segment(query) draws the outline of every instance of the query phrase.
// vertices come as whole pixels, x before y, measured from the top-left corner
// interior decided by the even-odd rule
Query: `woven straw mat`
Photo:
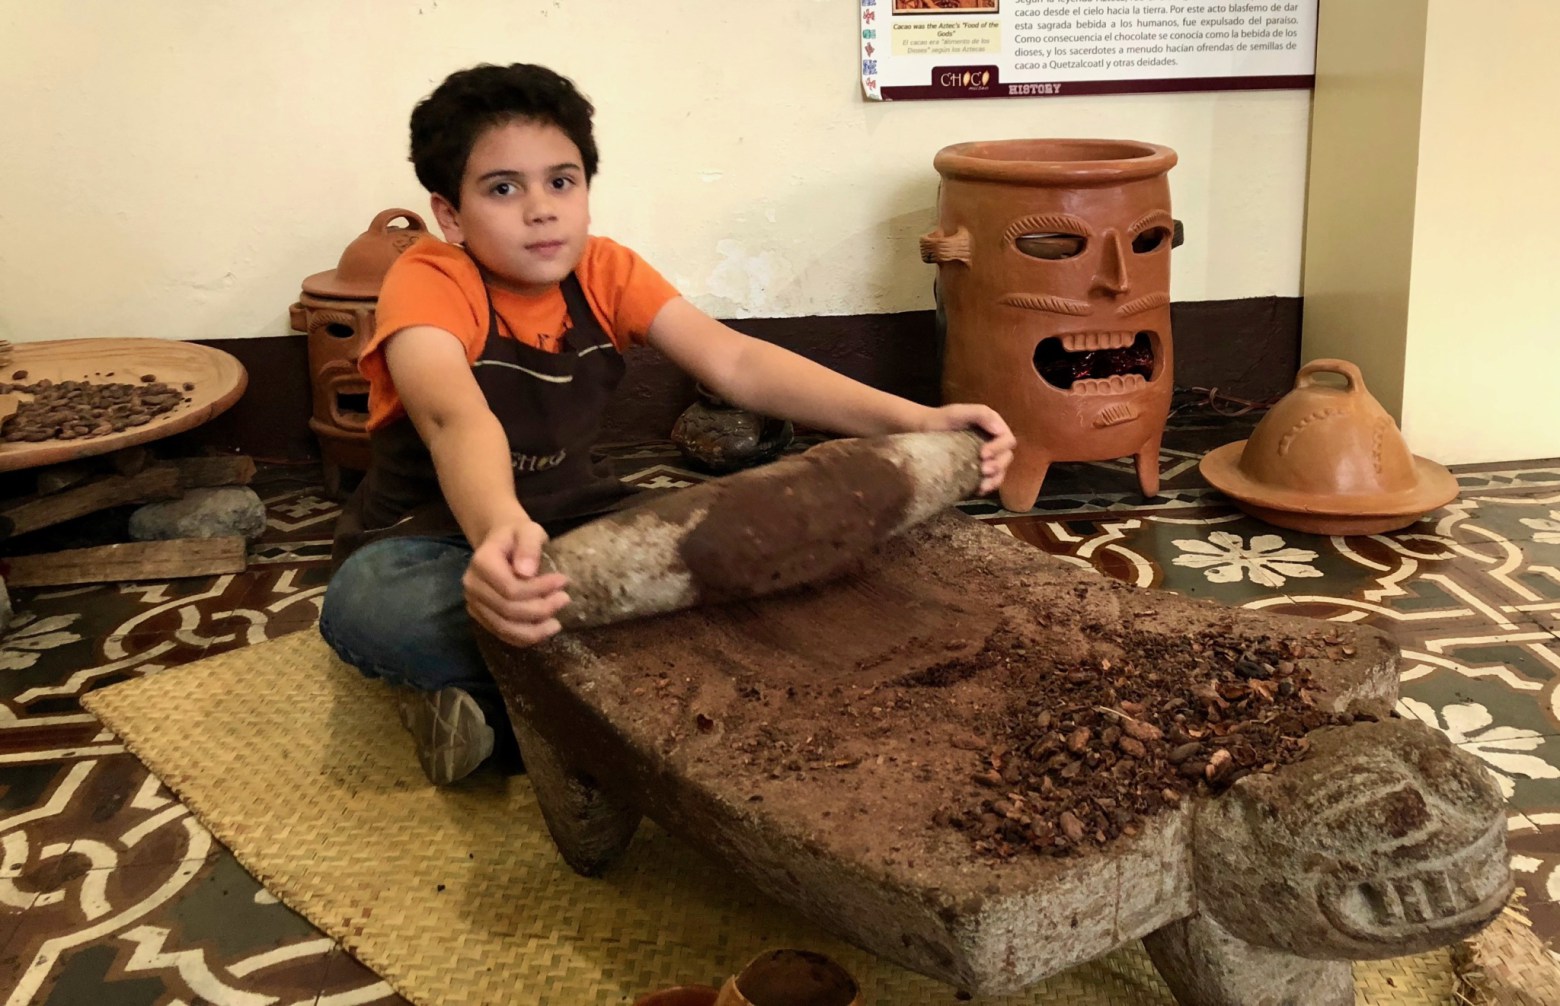
[[[421,774],[387,688],[339,662],[311,629],[92,693],[85,701],[271,892],[335,939],[410,1001],[431,1006],[518,1003],[558,1006],[629,1003],[647,991],[683,983],[717,984],[765,949],[804,948],[831,956],[861,982],[864,1003],[899,1006],[954,1006],[956,990],[878,959],[823,932],[646,821],[624,858],[599,879],[578,878],[560,859],[545,829],[527,779],[482,772],[454,788],[433,789]],[[1007,1004],[1170,1004],[1174,1002],[1137,942],[1046,981],[1021,995],[974,1000]],[[1448,952],[1355,966],[1360,1003],[1446,1004],[1453,981]]]

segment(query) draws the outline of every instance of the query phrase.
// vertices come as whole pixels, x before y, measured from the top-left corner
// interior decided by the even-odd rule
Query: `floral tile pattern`
[[[266,467],[254,483],[268,510],[268,527],[241,575],[13,592],[16,616],[0,643],[0,1005],[325,1003],[390,1006],[404,1001],[326,937],[267,894],[158,781],[80,706],[80,697],[95,688],[314,626],[328,573],[331,526],[337,512],[315,469]],[[963,510],[1069,563],[1131,583],[1248,607],[1376,626],[1403,648],[1401,712],[1440,729],[1487,765],[1509,800],[1512,861],[1537,931],[1560,950],[1560,462],[1479,465],[1458,472],[1461,498],[1398,532],[1350,539],[1310,535],[1269,526],[1243,514],[1199,479],[1196,462],[1207,449],[1244,436],[1253,419],[1195,415],[1178,416],[1165,440],[1161,494],[1143,499],[1130,461],[1056,465],[1034,510],[1017,515],[988,500],[966,500]],[[606,456],[617,475],[645,488],[680,488],[710,477],[663,443],[611,450]],[[122,514],[99,528],[84,520],[56,535],[72,547],[123,539]],[[802,436],[792,452],[819,440]]]

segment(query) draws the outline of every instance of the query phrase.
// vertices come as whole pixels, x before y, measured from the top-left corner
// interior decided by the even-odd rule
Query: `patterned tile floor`
[[[254,483],[268,508],[269,526],[244,574],[152,583],[15,591],[13,626],[0,642],[0,1006],[163,1006],[292,1004],[386,1006],[404,1001],[313,927],[267,894],[160,783],[79,705],[80,695],[93,689],[313,626],[325,581],[329,531],[337,507],[323,496],[317,469],[270,467]],[[1254,607],[1378,625],[1397,637],[1404,652],[1402,713],[1437,726],[1487,763],[1509,798],[1512,859],[1539,933],[1560,947],[1560,460],[1459,469],[1461,499],[1398,533],[1345,540],[1282,531],[1247,518],[1201,481],[1195,463],[1207,449],[1243,436],[1252,419],[1230,420],[1204,412],[1176,418],[1162,455],[1163,495],[1144,501],[1126,462],[1056,466],[1034,511],[1020,516],[976,500],[964,509],[1049,553],[1129,582]],[[681,486],[699,480],[665,444],[613,452],[619,474],[643,486]],[[17,552],[122,539],[122,515],[110,515],[11,546]]]

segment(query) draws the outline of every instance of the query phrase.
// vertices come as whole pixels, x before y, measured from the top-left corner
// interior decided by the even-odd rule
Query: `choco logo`
[[[960,66],[934,67],[931,76],[931,84],[938,89],[950,93],[967,94],[991,91],[998,83],[998,66]]]

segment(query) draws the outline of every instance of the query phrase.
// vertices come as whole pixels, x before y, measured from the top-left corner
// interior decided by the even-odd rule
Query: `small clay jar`
[[[1396,424],[1367,389],[1359,367],[1346,360],[1318,359],[1301,368],[1293,389],[1262,418],[1248,440],[1227,444],[1207,454],[1199,467],[1211,485],[1233,498],[1246,513],[1280,527],[1327,535],[1375,534],[1408,526],[1425,513],[1454,499],[1459,490],[1455,479],[1443,466],[1412,454]],[[1341,387],[1317,379],[1325,373],[1343,378]]]
[[[758,465],[779,455],[792,442],[794,431],[791,422],[760,415],[731,405],[701,385],[697,388],[699,399],[679,416],[671,432],[671,439],[685,457],[716,473],[727,473]]]
[[[826,956],[803,950],[779,949],[764,953],[755,958],[738,974],[728,979],[721,988],[714,1006],[862,1006],[862,997],[858,985],[849,973]]]

